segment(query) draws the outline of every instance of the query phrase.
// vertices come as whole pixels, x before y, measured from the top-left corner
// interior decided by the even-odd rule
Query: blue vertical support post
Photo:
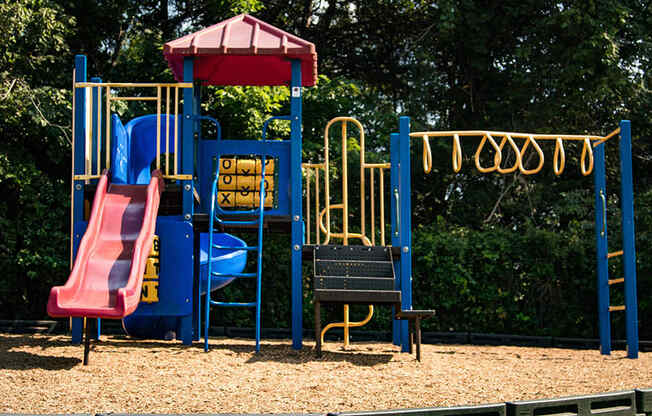
[[[637,290],[636,262],[635,241],[633,197],[632,155],[631,142],[631,122],[623,119],[620,124],[620,159],[621,181],[621,202],[624,278],[627,349],[627,358],[638,358],[638,335]]]
[[[400,210],[399,183],[399,133],[390,133],[390,202],[391,234],[391,243],[393,247],[400,247],[399,229],[400,221],[398,214]],[[394,345],[401,345],[401,321],[394,319],[392,325],[392,340]],[[395,282],[395,290],[401,290],[401,284],[400,275],[401,263],[400,259],[395,262],[395,274],[397,278]],[[393,316],[396,311],[393,310]]]
[[[401,274],[402,310],[412,310],[412,266],[411,243],[411,174],[410,151],[410,118],[404,116],[399,118],[399,141],[400,155],[399,186],[400,208],[400,233],[399,233],[401,256],[400,276]],[[401,321],[401,340],[402,352],[409,352],[409,344],[408,321]]]
[[[603,143],[594,148],[594,175],[595,201],[595,222],[596,244],[597,274],[598,313],[599,321],[600,349],[602,354],[609,355],[611,351],[611,330],[609,306],[610,304],[608,277],[608,249],[606,212],[607,206],[605,166],[605,144]]]
[[[196,130],[194,118],[195,105],[194,101],[194,88],[183,88],[183,110],[181,125],[181,174],[193,176],[193,162],[194,156],[193,147],[194,134]],[[184,221],[191,222],[193,218],[193,179],[181,180],[182,194],[182,211]],[[190,345],[192,342],[192,324],[193,313],[180,318],[180,329],[182,336],[182,341],[184,345]],[[192,83],[194,78],[193,61],[193,57],[185,57],[183,65],[183,81]],[[189,234],[181,237],[188,238],[194,241],[193,236]],[[189,276],[194,276],[194,270],[188,270]],[[193,299],[185,299],[189,304]]]
[[[200,252],[200,244],[199,233],[195,233],[193,238],[194,242],[193,252],[195,257],[193,264],[194,269],[193,280],[196,290],[193,291],[195,297],[193,311],[193,341],[200,341],[201,325],[201,289],[199,260]],[[193,126],[193,186],[197,186],[197,188],[201,188],[201,184],[195,182],[200,178],[194,174],[199,171],[198,162],[198,156],[199,142],[201,134],[201,121],[195,116]],[[193,92],[193,114],[198,117],[201,113],[201,85],[194,85]],[[211,178],[203,178],[210,183]]]
[[[294,349],[301,349],[303,332],[302,317],[303,312],[302,275],[302,257],[303,235],[302,206],[302,176],[301,172],[302,150],[302,89],[301,60],[291,60],[291,67],[292,72],[291,83],[290,113],[291,119],[291,144],[290,154],[291,204],[290,208],[292,217],[291,228],[291,299],[292,321],[292,344]]]
[[[74,168],[73,175],[85,175],[86,107],[86,98],[85,89],[81,88],[75,88],[73,92],[75,95],[75,131],[73,132],[74,148],[73,158]],[[72,178],[73,184],[73,193],[72,197],[74,205],[71,219],[73,227],[72,243],[73,245],[73,262],[82,237],[81,231],[78,227],[83,222],[84,204],[84,181],[77,181]],[[86,56],[82,55],[75,55],[75,82],[86,82],[87,78],[87,65]],[[72,318],[71,322],[72,344],[80,344],[82,340],[83,318]]]

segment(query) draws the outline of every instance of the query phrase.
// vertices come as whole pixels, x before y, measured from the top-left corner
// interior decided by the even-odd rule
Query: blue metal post
[[[397,212],[400,211],[399,184],[399,133],[390,133],[390,162],[391,166],[390,173],[390,202],[391,232],[391,244],[395,247],[400,247],[399,230],[399,225],[400,221],[397,216]],[[392,325],[392,339],[394,345],[401,345],[401,321],[394,319]],[[396,278],[395,285],[395,290],[401,290],[401,282],[400,277],[401,263],[399,258],[394,265]],[[393,315],[396,312],[393,307]]]
[[[605,168],[605,145],[604,143],[594,148],[594,174],[595,200],[595,222],[596,244],[597,272],[598,313],[599,321],[600,349],[602,354],[609,355],[611,351],[611,333],[610,314],[609,309],[610,301],[608,279],[608,255],[606,212],[606,201],[607,203]]]
[[[200,341],[201,325],[201,284],[199,275],[200,271],[199,261],[200,245],[199,233],[195,233],[193,251],[195,258],[193,264],[194,270],[193,277],[193,281],[196,288],[196,292],[195,306],[193,309],[193,327],[192,332],[194,341]],[[200,189],[202,185],[199,183],[200,175],[196,172],[201,172],[198,165],[199,155],[199,141],[201,133],[201,121],[199,117],[201,113],[201,88],[198,84],[193,90],[193,114],[195,114],[193,128],[193,179],[194,177],[193,185]],[[206,212],[205,206],[200,206],[199,209],[202,212]],[[211,182],[212,178],[203,178],[203,180]],[[202,201],[204,205],[207,201]]]
[[[196,123],[193,120],[193,115],[195,109],[194,100],[194,88],[183,88],[183,107],[181,139],[181,174],[193,175],[193,143]],[[193,196],[192,192],[193,180],[185,180],[181,183],[183,191],[183,212],[184,220],[191,221],[193,212]],[[184,82],[188,82],[192,83],[194,75],[193,68],[193,57],[184,57],[184,69],[183,76]]]
[[[290,106],[291,126],[290,175],[291,183],[290,195],[291,199],[290,209],[292,218],[291,233],[291,276],[292,344],[294,349],[301,349],[303,332],[302,321],[303,308],[302,297],[302,255],[303,237],[302,204],[302,176],[301,172],[302,152],[302,113],[301,60],[291,60],[292,73]]]
[[[627,358],[638,358],[638,335],[637,289],[635,239],[634,222],[633,193],[632,158],[631,139],[631,123],[628,119],[620,122],[620,153],[621,187],[622,232],[623,246],[623,254],[626,318]]]
[[[73,161],[74,159],[74,175],[83,175],[85,171],[86,107],[86,97],[85,90],[81,88],[73,91],[75,95],[75,131],[73,132],[74,148]],[[73,196],[74,208],[71,219],[73,226],[73,235],[72,235],[74,251],[73,254],[73,261],[76,256],[76,250],[78,247],[82,236],[76,226],[84,220],[83,216],[84,208],[84,181],[73,181]],[[85,55],[75,55],[75,82],[86,82],[87,78],[87,63]],[[82,340],[82,329],[83,325],[82,318],[72,318],[72,323],[71,328],[73,344],[80,344]]]
[[[196,129],[196,124],[193,120],[194,112],[196,108],[195,103],[194,88],[183,88],[183,112],[181,124],[181,174],[188,175],[193,175],[194,169],[193,163],[194,159],[194,147],[193,142]],[[193,180],[181,180],[182,192],[182,205],[183,219],[188,222],[192,222],[192,216],[194,211],[193,188]],[[192,342],[192,321],[193,315],[191,312],[189,315],[180,317],[180,327],[183,329],[182,334],[182,341],[184,345],[190,345]],[[193,82],[194,74],[192,57],[184,57],[183,76],[184,82]],[[191,267],[187,276],[194,278],[194,267]],[[181,236],[179,238],[189,238],[194,241],[193,235],[190,235],[191,231],[189,231],[189,235]],[[177,154],[174,158],[178,158]]]
[[[400,171],[399,176],[400,216],[400,231],[399,235],[401,251],[401,276],[402,310],[412,310],[412,270],[411,241],[411,175],[410,152],[410,121],[409,117],[400,117],[399,124]],[[401,338],[402,352],[409,352],[409,344],[408,321],[401,321]]]

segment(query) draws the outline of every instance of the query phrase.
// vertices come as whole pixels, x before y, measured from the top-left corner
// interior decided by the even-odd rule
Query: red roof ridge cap
[[[255,22],[254,29],[250,44],[250,47],[255,55],[258,53],[258,41],[260,29],[260,24],[257,22]]]

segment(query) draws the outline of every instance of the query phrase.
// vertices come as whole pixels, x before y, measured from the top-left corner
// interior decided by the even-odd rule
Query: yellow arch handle
[[[322,345],[324,342],[324,336],[327,331],[333,328],[340,327],[344,328],[344,345],[347,346],[349,345],[349,338],[348,329],[352,327],[360,327],[368,323],[372,319],[374,311],[373,305],[368,305],[369,309],[368,315],[361,321],[355,322],[349,322],[349,305],[344,305],[344,322],[331,323],[324,327],[320,335]]]

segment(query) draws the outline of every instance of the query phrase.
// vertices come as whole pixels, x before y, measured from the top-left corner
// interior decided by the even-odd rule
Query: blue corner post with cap
[[[636,289],[637,285],[635,239],[633,195],[633,183],[632,164],[631,123],[628,119],[620,122],[620,155],[621,189],[622,232],[623,248],[623,261],[625,281],[624,280],[627,350],[627,358],[637,358],[639,349],[638,328],[637,296]]]
[[[399,175],[398,173],[399,185],[400,211],[398,215],[401,224],[400,228],[399,239],[401,255],[400,270],[401,306],[403,310],[412,310],[412,257],[411,234],[411,173],[410,150],[410,118],[402,115],[399,119]],[[401,325],[401,342],[402,352],[409,352],[409,341],[408,322],[402,320]]]
[[[72,196],[74,207],[71,218],[73,231],[72,240],[72,260],[74,261],[80,243],[85,230],[83,214],[84,198],[84,182],[75,180],[72,177],[73,185]],[[86,124],[82,122],[77,122],[73,133],[74,147],[75,150],[73,156],[74,170],[73,175],[84,175],[85,171],[85,158]],[[81,88],[75,88],[73,93],[75,94],[75,120],[86,120],[86,97],[85,90]],[[85,55],[75,55],[75,82],[86,82],[87,78],[87,61]],[[71,322],[72,344],[80,344],[82,340],[83,324],[83,318],[71,318]]]
[[[290,172],[292,188],[290,193],[291,197],[291,270],[292,343],[294,349],[301,349],[302,345],[303,327],[302,316],[303,312],[302,291],[302,259],[303,237],[302,200],[302,174],[301,170],[302,152],[302,89],[301,60],[291,60],[291,90],[290,107],[291,127]]]

